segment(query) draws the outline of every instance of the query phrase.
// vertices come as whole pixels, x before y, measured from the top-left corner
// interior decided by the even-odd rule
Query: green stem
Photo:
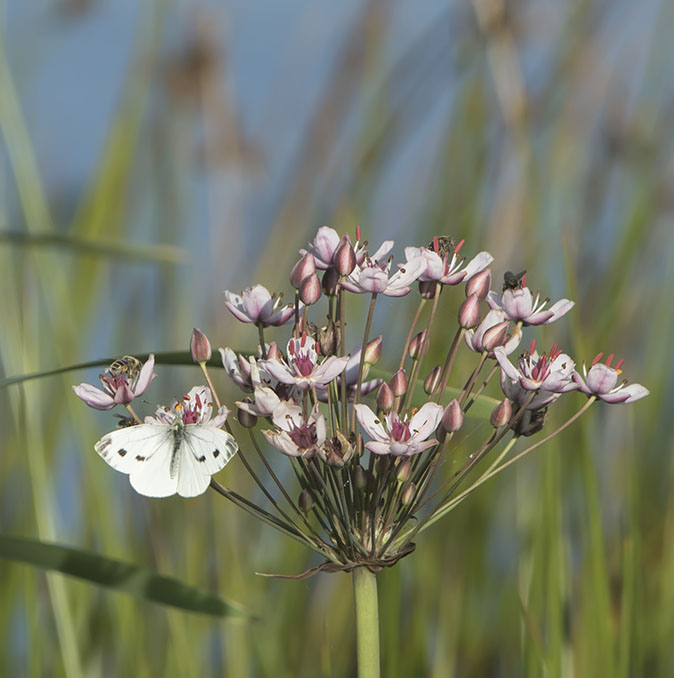
[[[365,567],[357,567],[353,572],[353,579],[356,619],[358,678],[380,678],[379,641],[378,603],[376,576]]]

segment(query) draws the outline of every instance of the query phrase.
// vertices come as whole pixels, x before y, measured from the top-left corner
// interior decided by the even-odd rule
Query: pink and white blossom
[[[392,454],[396,456],[409,456],[423,451],[437,444],[438,440],[429,438],[435,431],[443,418],[444,408],[435,403],[425,403],[409,420],[401,418],[395,410],[381,417],[377,417],[373,411],[365,404],[355,404],[356,414],[359,422],[363,429],[373,440],[365,444],[366,448],[379,455]]]
[[[549,355],[544,353],[539,356],[532,341],[532,347],[528,353],[523,353],[518,360],[518,367],[513,366],[507,357],[506,350],[502,347],[494,348],[494,354],[501,368],[501,384],[505,395],[522,407],[530,399],[532,390],[537,393],[527,405],[527,409],[535,410],[546,406],[558,398],[563,393],[576,389],[577,385],[572,380],[575,363],[568,355],[563,353],[554,345]]]
[[[281,326],[293,318],[295,310],[293,305],[289,304],[281,306],[282,297],[273,295],[262,285],[256,284],[237,295],[228,290],[224,290],[225,298],[225,305],[232,314],[241,322],[250,323],[260,326]]]
[[[613,404],[633,402],[649,395],[649,390],[639,384],[629,384],[625,379],[618,385],[618,377],[622,372],[621,368],[622,360],[613,368],[609,367],[613,356],[609,355],[605,364],[599,362],[603,354],[599,354],[593,361],[588,371],[584,362],[583,365],[584,380],[576,370],[573,374],[573,379],[579,390],[589,396],[594,396],[606,402]]]
[[[262,433],[266,440],[284,454],[289,456],[311,458],[326,441],[326,421],[316,405],[306,418],[301,407],[287,403],[283,403],[274,410],[273,419],[276,428],[272,430],[263,430]]]
[[[548,308],[545,308],[551,299],[547,298],[541,300],[539,291],[534,299],[530,290],[526,287],[514,289],[506,289],[501,295],[491,290],[487,297],[487,302],[492,309],[502,309],[507,317],[514,322],[520,322],[524,325],[534,325],[549,324],[565,315],[576,303],[565,298],[558,301]]]
[[[224,426],[230,411],[226,406],[219,407],[214,417],[212,399],[210,389],[205,386],[195,386],[179,400],[174,398],[170,407],[161,406],[157,408],[154,416],[145,417],[144,423],[160,423],[172,425],[179,420],[185,425],[192,424],[208,425],[217,428]]]
[[[315,340],[304,333],[300,338],[293,338],[288,342],[287,349],[288,362],[280,360],[260,360],[260,367],[268,372],[272,377],[285,384],[295,385],[303,390],[325,386],[336,377],[343,372],[349,360],[348,356],[339,357],[333,356],[328,357],[319,364]]]
[[[307,253],[312,254],[314,258],[316,269],[325,270],[335,265],[334,257],[342,239],[339,235],[336,230],[330,227],[324,226],[319,228],[313,242],[305,249],[300,249],[300,253],[303,257]],[[354,246],[354,250],[356,258],[356,264],[361,265],[366,256],[365,243],[360,243],[360,229],[357,229],[358,236],[358,240]],[[395,241],[389,240],[383,242],[381,246],[376,251],[372,258],[376,260],[383,259],[393,247]],[[350,241],[348,234],[346,238]]]
[[[420,256],[423,260],[425,265],[423,273],[419,277],[419,281],[437,281],[444,285],[455,285],[469,280],[477,274],[485,270],[493,261],[493,256],[485,251],[480,252],[466,264],[466,258],[458,255],[463,244],[462,240],[454,249],[450,258],[448,253],[441,254],[427,247],[405,247],[406,258],[410,260]]]
[[[411,284],[420,276],[426,265],[421,257],[416,257],[399,266],[399,270],[390,277],[391,260],[381,264],[377,258],[366,257],[362,263],[355,268],[351,274],[341,281],[341,285],[350,292],[359,293],[383,294],[387,296],[398,297],[404,296],[409,293]]]
[[[473,329],[468,329],[465,333],[465,341],[469,348],[476,352],[492,351],[498,344],[503,347],[507,355],[511,354],[518,346],[522,337],[522,331],[516,327],[508,336],[508,330],[510,323],[501,309],[490,310],[477,327]]]
[[[143,394],[147,389],[155,376],[154,371],[155,356],[150,354],[146,363],[142,364],[134,358],[126,356],[120,360],[116,361],[99,376],[103,390],[86,383],[72,386],[74,393],[89,406],[98,410],[109,410],[119,404],[124,405],[131,403],[133,399]]]

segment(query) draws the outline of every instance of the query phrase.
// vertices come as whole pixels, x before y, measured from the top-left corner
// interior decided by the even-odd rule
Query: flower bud
[[[405,506],[409,505],[414,498],[416,494],[417,487],[414,483],[410,482],[405,488],[402,494],[401,501],[404,507]]]
[[[270,342],[267,352],[267,359],[271,360],[275,360],[282,361],[282,354],[276,342]]]
[[[509,321],[503,321],[495,325],[485,332],[482,338],[483,351],[492,351],[495,347],[503,345],[506,338]]]
[[[510,400],[506,398],[494,408],[490,416],[490,423],[495,429],[505,425],[510,421],[512,414],[512,406]]]
[[[399,397],[404,395],[407,391],[408,385],[406,375],[404,369],[400,369],[395,372],[391,378],[390,383],[391,389],[394,396]]]
[[[347,235],[343,235],[334,253],[332,262],[338,273],[342,276],[347,276],[355,269],[357,261],[354,249]]]
[[[211,359],[212,351],[211,346],[209,341],[205,334],[198,328],[194,328],[193,331],[190,342],[190,349],[193,360],[197,363],[203,363]]]
[[[388,455],[378,455],[375,464],[375,468],[378,474],[382,475],[386,473],[390,467],[391,461]]]
[[[463,412],[460,405],[456,399],[452,399],[448,404],[444,411],[441,424],[445,431],[452,433],[458,431],[462,426],[464,418]]]
[[[299,287],[299,298],[307,306],[314,304],[320,299],[322,293],[320,281],[316,273],[312,273],[302,281]]]
[[[385,412],[389,412],[392,408],[394,404],[394,396],[393,392],[387,383],[383,382],[378,389],[376,399],[379,409]]]
[[[429,281],[419,281],[419,292],[421,297],[425,299],[433,299],[435,296],[437,284],[434,280]]]
[[[339,274],[333,266],[330,266],[323,275],[322,280],[322,286],[324,293],[328,296],[334,296],[337,294],[339,279]]]
[[[307,252],[293,267],[290,274],[290,283],[295,289],[299,289],[302,282],[304,280],[316,271],[315,264],[315,260],[312,254]]]
[[[427,331],[423,329],[423,331],[414,336],[410,343],[408,351],[410,357],[415,360],[419,357],[426,343]]]
[[[237,416],[238,422],[245,428],[252,428],[256,425],[257,421],[257,417],[249,412],[246,411],[238,407]],[[250,398],[246,397],[243,402],[252,403],[252,401]]]
[[[367,472],[362,466],[358,465],[355,469],[353,475],[353,484],[357,489],[362,490],[367,486],[367,482],[368,476]]]
[[[475,294],[471,294],[462,304],[459,310],[458,321],[460,326],[465,329],[470,329],[476,327],[479,321],[479,297]]]
[[[491,286],[491,269],[486,269],[470,278],[466,284],[466,290],[465,288],[466,297],[476,294],[479,300],[484,300],[487,296]]]
[[[424,390],[428,396],[432,396],[437,390],[440,384],[442,369],[440,365],[436,365],[431,371],[426,378],[424,382]]]
[[[371,341],[366,345],[364,357],[364,364],[371,365],[376,364],[381,356],[383,340],[381,335],[380,335]]]
[[[396,469],[396,477],[399,482],[407,482],[411,476],[412,469],[411,465],[411,461],[409,458],[401,459],[401,463],[399,463]]]
[[[314,500],[311,494],[308,490],[304,489],[299,493],[298,504],[301,511],[305,513],[309,512],[314,506]]]

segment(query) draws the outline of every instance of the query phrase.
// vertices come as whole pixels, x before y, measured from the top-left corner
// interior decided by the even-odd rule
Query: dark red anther
[[[593,360],[592,359],[591,366],[592,366],[596,365],[601,359],[603,356],[603,352],[601,352],[597,354]]]
[[[464,244],[465,242],[466,241],[462,239],[456,246],[454,250],[454,253],[457,254]]]
[[[526,287],[526,279],[527,277],[526,272],[522,277],[520,284],[520,288],[522,288]]]
[[[535,338],[531,340],[531,341],[528,353],[529,353],[530,356],[535,350],[536,342]]]
[[[306,343],[307,336],[306,331],[303,331],[301,337],[300,344],[301,348],[304,348]]]
[[[202,405],[201,401],[199,397],[198,393],[195,393],[195,401],[198,409],[201,409]]]
[[[606,366],[609,368],[614,357],[614,355],[612,352],[607,358],[606,362]]]
[[[624,361],[624,359],[620,359],[618,363],[616,365],[614,369],[617,371],[621,371],[620,370]]]
[[[437,253],[439,252],[439,239],[437,235],[433,237],[433,251]]]
[[[361,241],[361,230],[360,226],[356,226],[356,241],[359,242]]]

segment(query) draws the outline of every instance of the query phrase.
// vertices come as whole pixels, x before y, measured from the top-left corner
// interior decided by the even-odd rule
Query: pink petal
[[[367,405],[361,404],[355,404],[356,415],[361,426],[370,437],[380,442],[388,442],[389,438],[380,419],[375,414]]]
[[[376,454],[381,455],[389,454],[391,451],[389,442],[370,441],[365,444],[366,448]]]
[[[318,366],[314,370],[312,375],[312,380],[325,384],[329,383],[333,379],[343,372],[349,360],[349,356],[339,357],[331,356],[326,359]]]
[[[154,354],[150,354],[147,360],[143,366],[138,377],[134,391],[134,395],[137,397],[143,394],[149,386],[155,376],[154,371],[155,358]]]
[[[110,395],[95,387],[86,383],[72,386],[73,390],[77,396],[85,402],[89,406],[98,410],[107,410],[111,409],[117,404]]]
[[[600,395],[608,393],[616,386],[618,378],[618,372],[602,363],[599,363],[591,367],[587,375],[587,385],[591,392]]]
[[[512,319],[520,319],[527,318],[531,315],[533,302],[531,293],[528,287],[514,290],[509,289],[504,292],[501,299],[506,315]]]
[[[286,365],[276,360],[259,360],[259,366],[267,372],[268,372],[270,376],[285,384],[296,384],[298,380],[296,376],[292,373]]]
[[[242,300],[246,313],[254,323],[260,320],[266,321],[267,318],[272,315],[273,301],[270,293],[263,285],[257,284],[243,291],[242,296]]]
[[[247,314],[241,297],[227,290],[224,291],[225,297],[225,306],[239,321],[248,323],[255,321]]]
[[[494,355],[504,373],[513,381],[519,381],[521,375],[517,369],[512,364],[506,356],[505,350],[501,347],[494,348]]]
[[[445,409],[440,405],[435,403],[426,403],[416,412],[409,422],[409,427],[412,434],[412,438],[415,442],[424,440],[436,430],[442,418]]]
[[[485,251],[482,251],[475,256],[466,266],[464,270],[466,275],[465,278],[467,280],[484,270],[492,263],[494,259],[492,255]]]
[[[358,280],[358,284],[361,289],[370,293],[381,293],[386,290],[388,282],[388,277],[387,273],[377,267],[368,267],[361,270]]]
[[[301,456],[301,452],[299,448],[285,431],[278,431],[262,430],[262,434],[270,444],[284,454],[295,457]]]
[[[392,248],[394,244],[394,240],[388,240],[383,242],[380,246],[370,258],[372,261],[377,262],[383,263],[384,258],[385,258]]]
[[[639,384],[630,384],[612,393],[610,393],[600,396],[605,402],[612,403],[618,403],[623,402],[628,403],[633,402],[649,395],[649,390]],[[619,400],[618,397],[622,397]]]

